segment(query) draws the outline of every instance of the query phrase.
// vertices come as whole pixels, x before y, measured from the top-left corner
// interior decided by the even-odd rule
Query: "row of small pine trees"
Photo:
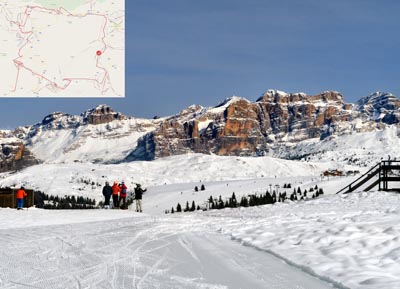
[[[273,204],[277,202],[283,202],[289,199],[292,201],[303,200],[309,199],[310,194],[313,199],[324,193],[323,189],[316,186],[313,188],[312,186],[307,192],[306,188],[303,193],[300,188],[294,189],[292,193],[288,199],[286,191],[277,195],[275,191],[271,194],[267,190],[265,194],[251,194],[247,196],[242,196],[239,202],[234,192],[233,192],[232,196],[224,201],[220,195],[218,199],[212,197],[211,195],[208,200],[208,207],[201,208],[198,204],[196,207],[195,201],[192,201],[192,205],[190,206],[187,200],[184,210],[179,202],[176,207],[177,208],[172,207],[171,210],[166,210],[165,213],[186,212],[192,212],[196,210],[209,210],[229,208],[245,207],[249,207],[262,205],[269,204]],[[285,188],[291,188],[290,184],[286,185]]]
[[[62,197],[50,195],[48,195],[40,191],[34,191],[34,203],[36,208],[51,209],[93,209],[97,208],[95,199],[85,198],[81,196],[76,197],[74,196],[66,196]]]

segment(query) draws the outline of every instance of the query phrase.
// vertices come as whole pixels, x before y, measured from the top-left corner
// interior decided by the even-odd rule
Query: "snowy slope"
[[[37,287],[43,288],[171,288],[249,288],[244,284],[251,284],[252,288],[305,288],[397,289],[400,285],[398,270],[400,243],[399,234],[400,196],[392,193],[372,192],[344,195],[325,195],[315,200],[280,203],[251,208],[229,209],[167,215],[140,214],[130,210],[54,211],[31,209],[22,212],[9,209],[0,209],[0,286],[7,288]],[[156,201],[160,192],[153,196],[154,187],[144,195],[145,212],[157,211]],[[249,180],[235,181],[219,190],[225,192],[251,186]],[[251,181],[253,188],[264,189],[264,184]],[[188,184],[176,185],[175,190],[185,191]],[[176,200],[175,194],[167,194],[171,202]],[[25,274],[15,274],[15,268],[21,268]],[[283,266],[280,260],[283,260],[291,266]],[[302,180],[309,185],[309,177]],[[273,260],[270,255],[276,256],[279,260]]]
[[[0,174],[0,186],[4,187],[9,186],[13,187],[21,185],[55,195],[81,195],[92,198],[101,199],[101,189],[105,181],[124,181],[131,190],[136,182],[147,187],[181,183],[226,181],[260,178],[274,178],[278,176],[295,177],[313,176],[318,178],[324,170],[331,168],[333,164],[329,163],[322,164],[283,160],[269,157],[252,158],[234,157],[224,157],[212,155],[188,154],[160,159],[149,162],[143,161],[108,165],[85,163],[43,164],[27,168],[19,172]]]
[[[338,136],[334,135],[321,141],[317,139],[306,140],[288,147],[286,145],[275,151],[277,156],[294,159],[300,158],[316,162],[330,162],[334,161],[340,164],[351,164],[363,167],[368,167],[375,164],[381,160],[381,158],[387,159],[389,155],[393,158],[400,156],[400,130],[398,126],[393,125],[383,130],[377,130],[366,132],[355,133]]]
[[[133,119],[127,119],[125,120],[116,120],[106,124],[90,125],[81,125],[76,128],[50,129],[38,129],[35,134],[29,141],[29,147],[36,157],[42,160],[51,163],[58,162],[70,162],[74,161],[85,162],[115,162],[123,159],[136,147],[138,139],[145,134],[154,129],[154,124],[151,120]]]

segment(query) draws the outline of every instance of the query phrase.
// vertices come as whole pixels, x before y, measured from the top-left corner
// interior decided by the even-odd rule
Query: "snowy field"
[[[400,288],[400,194],[380,192],[358,192],[346,195],[333,194],[357,176],[325,179],[320,178],[321,171],[333,167],[334,163],[313,163],[284,161],[270,158],[218,158],[214,156],[193,155],[185,165],[185,158],[168,158],[158,161],[107,166],[75,164],[42,165],[30,168],[16,174],[4,174],[0,184],[28,182],[38,188],[58,188],[61,196],[69,186],[84,185],[75,182],[73,177],[79,174],[103,183],[107,170],[112,179],[124,179],[129,183],[139,182],[148,188],[143,200],[144,214],[139,214],[132,210],[96,210],[56,211],[31,208],[21,211],[0,208],[0,288],[235,288],[310,289],[314,288],[365,289],[380,288],[391,289]],[[201,206],[210,196],[227,198],[234,192],[238,199],[244,194],[263,193],[271,187],[282,192],[285,183],[292,183],[292,189],[286,189],[290,194],[295,186],[308,189],[317,185],[326,192],[320,198],[255,207],[179,213],[165,215],[164,210],[194,201]],[[100,200],[101,187],[87,186],[83,192]],[[206,190],[195,192],[193,187],[205,184]]]

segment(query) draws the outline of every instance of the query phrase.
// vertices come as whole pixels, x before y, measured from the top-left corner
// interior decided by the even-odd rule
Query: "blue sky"
[[[389,91],[400,97],[399,67],[400,23],[398,15],[400,8],[400,1],[384,0],[278,0],[126,0],[126,99],[0,99],[2,110],[0,117],[0,128],[10,128],[39,122],[46,115],[54,111],[61,111],[73,114],[78,114],[101,103],[107,103],[116,110],[131,116],[151,118],[155,115],[164,116],[174,114],[192,104],[212,106],[232,95],[239,95],[254,101],[266,90],[271,88],[292,92],[304,92],[312,95],[327,90],[336,90],[344,94],[346,101],[352,102],[375,91]]]

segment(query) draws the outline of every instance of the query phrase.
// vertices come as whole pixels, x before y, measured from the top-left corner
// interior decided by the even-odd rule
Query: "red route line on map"
[[[35,32],[31,31],[23,31],[32,11],[37,9],[45,13],[55,13],[58,15],[65,15],[61,12],[63,11],[67,12],[67,16],[82,18],[89,16],[96,16],[103,17],[105,20],[102,30],[103,34],[101,41],[104,45],[103,49],[98,51],[100,51],[103,53],[107,50],[107,45],[105,41],[106,35],[105,30],[108,22],[108,18],[105,15],[93,13],[87,13],[81,16],[77,15],[74,15],[64,8],[56,9],[51,9],[38,6],[27,6],[24,13],[25,19],[21,19],[21,22],[17,21],[9,21],[19,27],[19,32],[22,34],[30,34],[26,39],[26,43],[19,49],[18,54],[18,58],[14,59],[13,61],[17,68],[17,72],[15,84],[12,92],[15,92],[17,88],[21,67],[31,72],[34,75],[46,80],[52,84],[55,87],[59,89],[64,90],[68,88],[72,81],[77,80],[92,81],[96,82],[102,86],[101,91],[104,92],[104,88],[106,84],[106,80],[109,79],[109,74],[107,70],[103,67],[99,66],[99,57],[97,57],[96,64],[97,68],[106,72],[102,81],[98,81],[97,79],[87,78],[63,78],[63,80],[68,82],[62,87],[59,86],[53,81],[25,66],[22,61],[17,60],[23,56],[22,51],[27,44],[28,46],[30,36]],[[114,89],[111,87],[112,91]]]

